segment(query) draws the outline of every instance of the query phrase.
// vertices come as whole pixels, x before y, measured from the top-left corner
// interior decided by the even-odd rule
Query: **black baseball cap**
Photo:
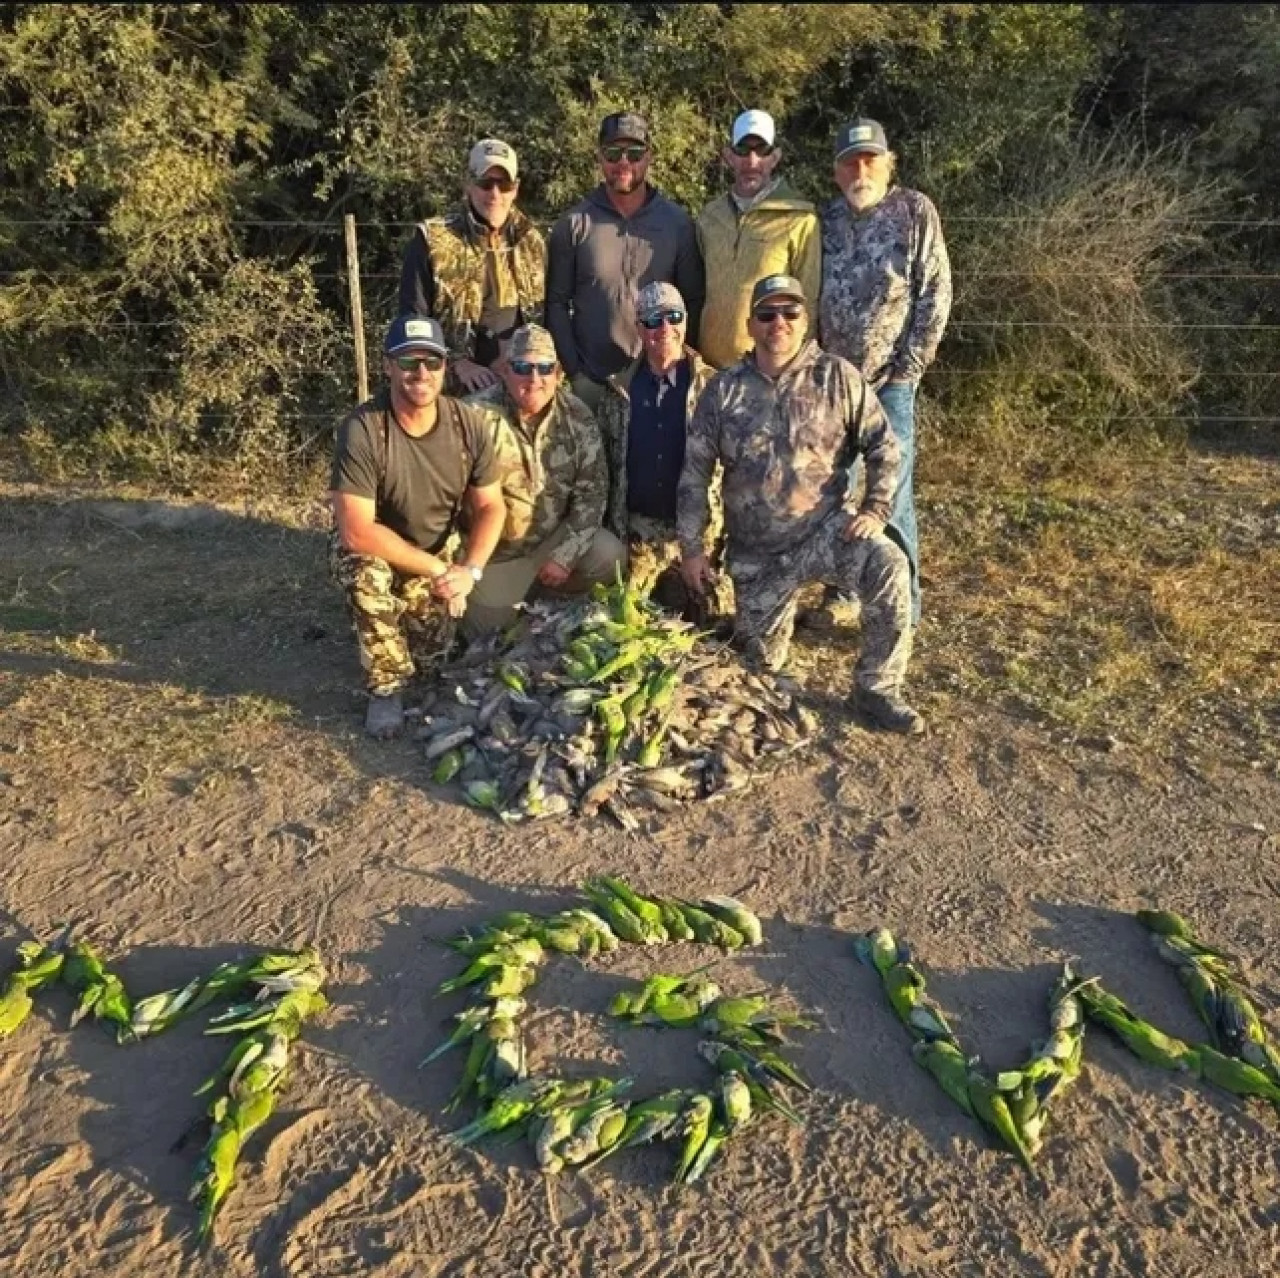
[[[650,142],[650,135],[648,123],[641,115],[633,112],[618,112],[605,117],[600,126],[598,140],[600,145],[623,141],[630,141],[648,146]]]
[[[834,149],[834,156],[837,160],[846,155],[860,152],[881,155],[888,154],[889,148],[883,127],[874,120],[860,117],[842,127],[837,136]]]
[[[806,299],[803,287],[796,278],[783,274],[775,274],[763,278],[756,283],[751,294],[750,308],[753,312],[758,304],[770,297],[786,297],[806,304]]]
[[[389,357],[411,350],[426,350],[442,355],[449,354],[440,323],[435,318],[413,314],[407,314],[396,318],[388,329],[384,342],[384,354]]]

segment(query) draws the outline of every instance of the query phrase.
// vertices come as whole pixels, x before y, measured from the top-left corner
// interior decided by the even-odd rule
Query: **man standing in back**
[[[498,383],[498,374],[489,367],[499,358],[501,343],[521,324],[541,320],[545,283],[546,246],[541,234],[515,205],[519,189],[516,151],[499,139],[488,138],[478,141],[470,152],[462,202],[445,217],[422,222],[415,230],[404,257],[400,287],[399,313],[435,316],[440,321],[449,350],[449,391],[460,394]]]
[[[821,211],[823,276],[818,333],[823,349],[854,363],[878,397],[899,445],[900,462],[889,527],[901,540],[911,565],[912,623],[917,625],[920,617],[919,555],[913,484],[915,449],[915,402],[917,386],[936,353],[949,315],[952,295],[950,267],[937,209],[923,193],[893,184],[897,157],[889,150],[883,128],[875,120],[856,119],[841,130],[835,144],[834,179],[842,192]]]
[[[699,337],[699,351],[712,367],[723,370],[735,362],[752,346],[748,331],[751,291],[756,281],[772,274],[786,274],[799,280],[809,298],[817,298],[821,280],[821,236],[815,207],[776,172],[782,157],[772,116],[762,110],[748,110],[739,115],[732,126],[729,145],[722,150],[722,159],[734,178],[731,189],[705,206],[697,220],[698,239],[705,265],[706,297]]]
[[[635,302],[642,287],[653,282],[674,283],[687,305],[689,341],[695,345],[705,288],[703,266],[693,221],[689,214],[647,182],[651,156],[651,137],[648,122],[633,112],[621,112],[606,117],[600,126],[597,152],[603,183],[556,222],[549,240],[546,294],[547,327],[552,331],[562,367],[571,380],[573,392],[593,410],[599,405],[606,380],[641,355],[642,346],[635,322]]]

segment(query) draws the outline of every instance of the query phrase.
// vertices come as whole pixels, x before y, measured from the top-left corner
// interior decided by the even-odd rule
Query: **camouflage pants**
[[[401,574],[380,558],[354,554],[343,549],[335,531],[329,535],[329,561],[331,573],[344,592],[354,625],[368,692],[381,696],[404,689],[416,671],[429,676],[449,652],[457,626],[442,603],[431,596],[429,579]]]
[[[843,538],[844,514],[836,515],[791,553],[754,556],[736,548],[730,551],[729,570],[736,592],[735,630],[750,659],[775,672],[785,663],[793,631],[799,588],[810,582],[821,582],[856,597],[861,605],[862,645],[854,674],[856,686],[866,691],[897,694],[903,682],[912,646],[909,564],[903,551],[885,535],[851,541]]]
[[[717,617],[731,616],[733,612],[732,586],[722,573],[719,583],[701,600],[689,591],[680,572],[681,552],[674,524],[632,513],[628,515],[628,579],[632,586],[648,595],[660,606],[700,626],[708,625]]]

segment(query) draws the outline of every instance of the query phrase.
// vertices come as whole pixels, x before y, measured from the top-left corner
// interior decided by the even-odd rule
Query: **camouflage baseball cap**
[[[839,159],[846,155],[860,152],[881,155],[887,154],[889,149],[883,127],[873,119],[859,118],[844,126],[837,135],[834,151],[835,158]]]
[[[507,347],[506,354],[508,360],[526,360],[536,362],[556,362],[557,355],[553,337],[547,329],[535,324],[526,324],[517,329],[513,334]]]
[[[470,151],[468,162],[468,168],[471,175],[476,178],[481,178],[493,167],[501,168],[514,181],[518,176],[517,158],[514,149],[508,144],[498,139],[488,138],[477,142]]]
[[[673,309],[686,310],[684,299],[677,288],[669,282],[654,281],[645,286],[636,297],[635,309],[636,319],[642,319],[657,312]]]
[[[761,302],[774,297],[788,297],[803,303],[807,302],[803,287],[796,278],[783,274],[775,274],[763,278],[756,283],[751,294],[750,309],[754,311]]]

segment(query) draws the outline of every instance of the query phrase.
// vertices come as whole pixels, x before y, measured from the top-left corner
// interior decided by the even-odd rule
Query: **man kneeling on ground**
[[[708,489],[716,461],[722,463],[728,570],[736,596],[735,630],[750,662],[776,672],[787,660],[799,589],[808,582],[822,582],[854,594],[862,604],[862,650],[855,670],[854,707],[877,726],[903,734],[923,732],[924,720],[900,696],[912,643],[909,566],[904,552],[883,533],[896,483],[898,448],[879,403],[852,363],[822,352],[815,341],[806,339],[806,299],[802,286],[792,277],[774,274],[759,281],[752,292],[748,330],[754,346],[741,360],[712,378],[698,403],[688,435],[678,497],[677,520],[685,578],[691,590],[703,589],[713,575],[702,544],[709,517]],[[859,508],[849,487],[849,467],[860,452],[867,465],[866,493]]]
[[[423,674],[446,654],[453,638],[454,622],[479,580],[501,533],[505,513],[491,431],[477,411],[442,393],[447,351],[441,327],[434,319],[409,314],[393,322],[384,341],[385,389],[353,411],[340,425],[330,483],[334,525],[330,540],[330,568],[343,589],[354,623],[370,698],[365,725],[371,736],[390,737],[402,730],[404,717],[403,691],[415,672],[414,648]],[[465,498],[473,516],[461,559],[451,564],[441,557]]]
[[[602,527],[608,492],[608,475],[599,427],[587,406],[565,387],[551,332],[534,324],[517,329],[496,367],[502,382],[467,398],[466,403],[479,409],[485,416],[494,438],[506,515],[501,537],[484,578],[468,599],[462,628],[469,636],[505,626],[515,618],[515,607],[537,588],[579,594],[598,582],[612,582],[625,563],[626,549],[618,539]]]

